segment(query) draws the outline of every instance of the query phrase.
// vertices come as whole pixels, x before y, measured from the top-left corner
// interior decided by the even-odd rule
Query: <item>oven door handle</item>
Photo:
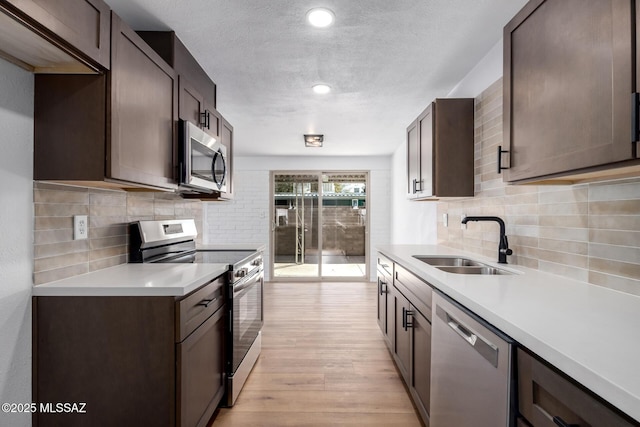
[[[261,272],[259,271],[258,271],[243,283],[239,285],[234,285],[233,288],[233,292],[234,296],[239,293],[248,288],[254,285],[259,281],[254,279],[259,277]]]

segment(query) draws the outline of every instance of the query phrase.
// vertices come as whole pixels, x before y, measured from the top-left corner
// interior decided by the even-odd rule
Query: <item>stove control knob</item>
[[[236,273],[236,277],[242,278],[246,276],[248,272],[249,271],[245,268],[241,268],[243,269],[239,269]]]
[[[253,263],[250,263],[254,266],[260,266],[262,263],[262,259],[260,258],[258,258],[251,262]]]

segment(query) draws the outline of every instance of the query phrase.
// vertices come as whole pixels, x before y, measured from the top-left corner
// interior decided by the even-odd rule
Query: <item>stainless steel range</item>
[[[250,250],[217,250],[213,249],[197,250],[195,243],[197,232],[193,218],[186,220],[140,221],[130,224],[130,245],[129,262],[136,263],[222,263],[228,265],[228,284],[225,297],[227,302],[227,337],[226,342],[227,406],[233,406],[243,386],[261,351],[261,330],[263,323],[263,292],[264,280],[262,251]]]

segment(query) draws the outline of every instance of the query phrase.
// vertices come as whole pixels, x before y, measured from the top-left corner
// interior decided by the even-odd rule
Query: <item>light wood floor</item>
[[[421,426],[420,422],[386,347],[376,321],[376,283],[265,283],[263,342],[262,353],[234,407],[229,409],[221,409],[211,426],[334,426],[339,425],[362,426]]]

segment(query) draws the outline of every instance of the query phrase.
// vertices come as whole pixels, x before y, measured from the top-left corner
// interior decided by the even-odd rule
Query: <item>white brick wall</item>
[[[273,157],[245,158],[235,158],[234,185],[234,199],[230,201],[205,203],[203,211],[204,230],[203,243],[212,245],[219,244],[258,243],[266,245],[265,258],[265,277],[269,279],[271,262],[270,243],[270,171],[289,170],[361,170],[370,172],[369,205],[370,225],[369,236],[370,280],[375,281],[375,249],[377,245],[389,244],[390,228],[390,158],[291,158],[287,157],[277,158]]]

